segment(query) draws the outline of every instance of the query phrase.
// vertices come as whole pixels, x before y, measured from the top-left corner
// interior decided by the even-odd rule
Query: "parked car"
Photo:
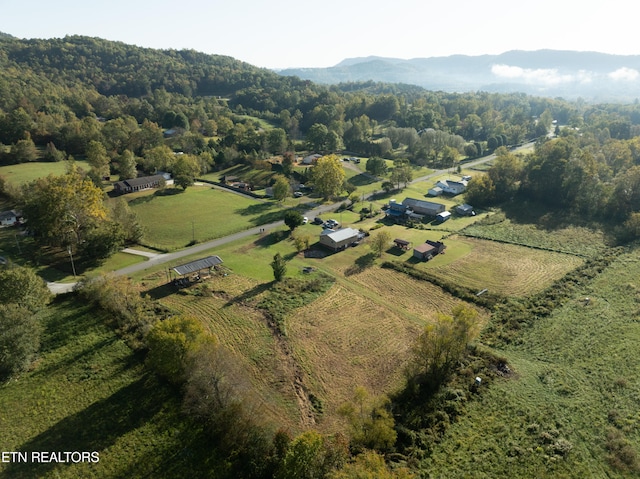
[[[306,217],[303,217],[303,224],[307,224],[308,222],[308,217],[304,216]]]
[[[325,222],[319,217],[315,217],[312,224],[321,225]]]
[[[303,193],[299,191],[295,191],[297,192],[294,192],[293,196],[297,198],[298,198],[303,196]]]

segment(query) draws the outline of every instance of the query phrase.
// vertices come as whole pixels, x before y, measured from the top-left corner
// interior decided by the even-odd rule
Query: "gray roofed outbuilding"
[[[223,263],[222,259],[218,255],[213,255],[208,257],[197,260],[181,265],[174,267],[173,269],[177,274],[182,275],[193,273],[206,269],[209,269]]]

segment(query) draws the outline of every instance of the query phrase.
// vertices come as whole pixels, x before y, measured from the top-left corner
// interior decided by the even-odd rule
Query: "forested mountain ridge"
[[[553,50],[510,51],[497,55],[480,55],[476,56],[458,55],[443,57],[405,59],[372,57],[346,59],[333,67],[325,68],[294,68],[279,70],[282,75],[294,75],[317,82],[327,84],[355,81],[403,82],[418,85],[430,90],[439,90],[453,92],[476,91],[480,90],[505,93],[514,92],[574,99],[580,97],[593,101],[631,101],[640,95],[640,88],[636,81],[640,67],[640,55],[612,55],[603,53]]]
[[[41,39],[19,40],[9,38],[0,44],[1,60],[4,64],[28,68],[37,74],[45,75],[53,82],[71,85],[78,81],[91,84],[103,95],[124,95],[137,97],[149,94],[157,88],[163,88],[172,93],[179,93],[187,96],[196,95],[225,95],[238,89],[271,81],[283,81],[282,77],[268,70],[258,68],[226,56],[205,54],[190,50],[159,50],[139,47],[117,42],[82,36],[68,36],[61,39]]]

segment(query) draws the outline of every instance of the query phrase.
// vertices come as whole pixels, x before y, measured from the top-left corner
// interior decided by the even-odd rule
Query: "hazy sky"
[[[495,54],[514,49],[529,50],[548,48],[623,54],[640,54],[640,41],[636,40],[637,21],[633,2],[618,0],[588,2],[573,0],[538,0],[531,2],[517,2],[513,0],[455,0],[451,1],[413,0],[380,1],[327,0],[311,2],[301,0],[109,0],[0,0],[0,31],[21,38],[56,38],[77,34],[103,38],[151,48],[192,49],[206,53],[228,55],[257,66],[270,68],[332,66],[347,58],[374,55],[408,59],[459,54]]]

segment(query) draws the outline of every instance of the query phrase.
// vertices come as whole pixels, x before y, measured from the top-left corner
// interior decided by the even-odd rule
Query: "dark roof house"
[[[422,261],[427,261],[431,259],[438,254],[442,253],[446,247],[443,243],[435,241],[427,240],[428,241],[413,248],[413,257],[418,259]]]
[[[156,175],[134,178],[116,182],[113,184],[115,193],[123,194],[155,188],[159,187],[162,184],[167,183],[165,178],[161,173]]]
[[[454,209],[457,214],[464,216],[473,216],[475,215],[474,208],[470,205],[465,203],[457,206]]]

